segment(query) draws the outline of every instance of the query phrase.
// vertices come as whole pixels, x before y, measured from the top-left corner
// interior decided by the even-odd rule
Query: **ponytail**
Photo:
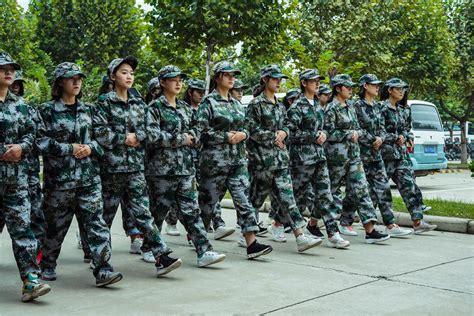
[[[253,96],[256,97],[262,93],[265,89],[266,85],[266,81],[264,79],[268,77],[261,77],[260,80],[259,85],[254,88],[253,91]]]

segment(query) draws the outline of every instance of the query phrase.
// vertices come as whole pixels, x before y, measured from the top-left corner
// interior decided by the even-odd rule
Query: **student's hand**
[[[16,162],[20,161],[21,160],[22,150],[21,146],[17,144],[8,144],[7,146],[6,144],[7,150],[1,157],[1,160],[5,161]]]
[[[229,143],[232,144],[237,144],[241,142],[246,139],[246,134],[242,132],[233,132],[235,131],[231,132],[234,133],[233,136],[229,139]]]
[[[401,148],[405,142],[405,139],[403,135],[400,135],[397,140],[396,142]]]
[[[193,146],[193,142],[194,138],[192,135],[185,133],[185,145],[188,146]]]
[[[128,134],[125,141],[125,145],[132,147],[138,147],[140,144],[135,133],[128,133]]]
[[[354,130],[352,133],[351,140],[353,143],[357,143],[358,141],[359,136],[357,131]]]
[[[80,145],[79,144],[80,148],[76,153],[75,155],[74,155],[76,159],[82,159],[91,155],[92,151],[89,145]]]
[[[326,137],[327,138],[325,133],[320,133],[319,137],[316,140],[316,144],[320,145],[324,143],[326,141]]]
[[[287,136],[287,133],[286,132],[282,130],[278,130],[276,133],[276,137],[274,141],[275,142],[283,142]]]
[[[235,133],[235,132],[232,131],[227,133],[228,142],[230,145],[231,143],[232,145],[231,140],[233,137]]]
[[[381,138],[380,137],[376,137],[376,139],[372,144],[372,148],[377,151],[379,150],[383,142]]]

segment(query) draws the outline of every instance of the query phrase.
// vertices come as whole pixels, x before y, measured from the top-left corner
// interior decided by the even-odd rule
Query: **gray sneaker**
[[[119,272],[115,272],[104,270],[100,271],[96,277],[96,286],[99,287],[104,287],[111,284],[119,282],[123,277],[121,273]]]
[[[390,230],[387,226],[386,229],[386,234],[387,234],[391,237],[400,237],[412,234],[412,230],[408,229],[404,229],[395,224]]]
[[[333,234],[333,236],[328,238],[328,243],[329,247],[340,249],[346,248],[350,246],[350,242],[348,241],[343,239],[338,232],[337,232]]]
[[[207,251],[200,257],[198,257],[197,261],[198,267],[205,267],[222,261],[226,258],[225,254],[220,254],[216,252],[212,251]]]
[[[313,237],[309,237],[303,234],[302,234],[298,236],[297,235],[296,240],[298,252],[303,252],[309,249],[317,246],[321,244],[323,240],[321,238]]]
[[[418,226],[414,226],[414,232],[415,234],[419,234],[430,231],[435,230],[437,227],[437,225],[428,224],[428,223],[424,221],[420,221],[420,223]]]
[[[53,281],[57,279],[57,275],[54,268],[45,268],[41,273],[41,279],[47,281]]]

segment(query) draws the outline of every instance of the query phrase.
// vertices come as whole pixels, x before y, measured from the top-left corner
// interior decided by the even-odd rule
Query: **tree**
[[[179,54],[187,49],[198,53],[204,50],[207,87],[209,87],[211,65],[216,53],[221,49],[227,48],[242,43],[242,50],[248,55],[257,55],[266,54],[269,48],[275,48],[284,43],[286,27],[288,23],[288,15],[293,8],[292,1],[264,0],[248,1],[231,0],[226,2],[210,0],[203,1],[175,0],[146,0],[153,8],[148,14],[149,20],[155,28],[154,32],[165,39],[169,43],[174,43],[175,54]]]

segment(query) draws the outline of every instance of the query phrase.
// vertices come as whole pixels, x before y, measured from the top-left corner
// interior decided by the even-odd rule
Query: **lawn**
[[[425,214],[430,215],[441,216],[456,217],[463,218],[474,219],[474,204],[436,199],[424,199],[425,204],[432,207],[430,211]],[[402,198],[398,197],[393,197],[393,205],[395,211],[404,212],[408,212],[402,200]]]

